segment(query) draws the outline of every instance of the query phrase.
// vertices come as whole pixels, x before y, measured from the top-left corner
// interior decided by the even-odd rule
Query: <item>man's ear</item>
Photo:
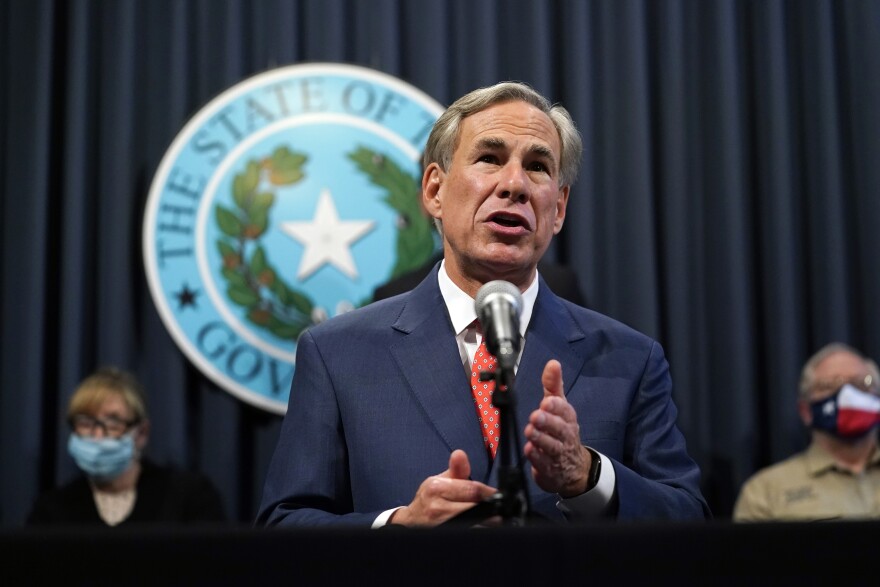
[[[812,423],[812,414],[809,403],[802,399],[798,399],[797,403],[798,413],[802,421],[806,427],[810,427]]]
[[[442,184],[445,179],[445,173],[436,162],[428,165],[423,174],[421,195],[423,208],[431,217],[438,218],[442,218],[442,207],[440,197]]]
[[[566,185],[560,188],[556,208],[556,216],[554,220],[554,234],[558,234],[561,230],[563,225],[566,213],[570,190],[570,186]]]

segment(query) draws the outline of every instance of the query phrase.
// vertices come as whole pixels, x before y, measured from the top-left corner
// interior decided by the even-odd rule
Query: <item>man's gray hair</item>
[[[561,148],[559,167],[559,186],[571,186],[577,178],[583,150],[582,138],[568,111],[561,105],[553,104],[526,83],[508,81],[475,90],[463,96],[450,105],[436,121],[429,136],[422,158],[423,170],[436,161],[444,171],[449,169],[454,151],[459,142],[462,119],[484,110],[496,104],[514,101],[523,101],[537,108],[546,114],[554,124],[560,138]]]
[[[833,342],[824,346],[809,358],[802,369],[799,386],[800,397],[807,400],[816,383],[815,378],[815,372],[819,364],[831,355],[842,352],[854,355],[864,361],[872,378],[872,383],[871,385],[874,389],[880,382],[880,371],[876,362],[864,355],[854,348],[846,344],[838,342]]]

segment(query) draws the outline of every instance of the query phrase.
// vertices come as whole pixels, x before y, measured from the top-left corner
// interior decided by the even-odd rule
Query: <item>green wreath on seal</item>
[[[224,237],[216,241],[223,262],[222,273],[227,282],[226,294],[231,301],[245,308],[247,319],[257,327],[265,329],[282,340],[295,340],[307,328],[320,320],[311,299],[285,282],[270,262],[260,240],[269,226],[269,214],[275,200],[275,192],[265,188],[264,179],[271,186],[293,185],[304,178],[303,168],[308,156],[280,146],[268,158],[248,161],[243,172],[233,178],[232,194],[236,210],[216,205],[216,220]],[[383,201],[398,212],[397,259],[390,276],[395,277],[424,263],[433,253],[434,244],[431,221],[421,212],[418,198],[420,190],[418,182],[388,158],[364,147],[360,147],[347,155],[373,183],[387,191]],[[367,298],[358,305],[364,305],[372,300]]]
[[[235,210],[216,205],[216,218],[218,226],[225,237],[218,239],[217,246],[223,261],[222,274],[227,282],[226,296],[233,302],[245,308],[247,319],[256,326],[266,329],[279,338],[295,340],[312,321],[313,303],[308,297],[286,284],[268,258],[260,240],[269,226],[269,212],[275,200],[274,191],[265,190],[263,180],[271,186],[291,185],[301,181],[304,176],[302,168],[307,159],[305,155],[291,151],[286,147],[279,147],[268,158],[248,161],[243,172],[233,177],[232,192]]]
[[[367,175],[372,183],[386,191],[383,201],[398,213],[396,253],[396,262],[389,277],[390,280],[420,266],[430,258],[434,251],[434,232],[433,223],[422,210],[420,202],[421,187],[419,180],[403,170],[390,159],[366,147],[359,147],[348,155],[361,171]]]

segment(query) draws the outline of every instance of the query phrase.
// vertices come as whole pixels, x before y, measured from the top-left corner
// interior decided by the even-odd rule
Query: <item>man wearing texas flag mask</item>
[[[807,361],[801,375],[798,409],[801,419],[811,430],[811,441],[806,450],[756,473],[743,485],[732,516],[735,521],[781,521],[880,518],[880,450],[878,446],[878,428],[880,424],[880,375],[877,364],[849,346],[839,343],[832,343],[822,348]]]

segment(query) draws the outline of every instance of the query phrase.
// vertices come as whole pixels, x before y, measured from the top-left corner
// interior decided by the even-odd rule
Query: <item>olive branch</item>
[[[248,161],[244,170],[233,178],[232,192],[235,210],[216,205],[216,218],[218,226],[225,237],[217,240],[217,246],[222,258],[223,266],[221,272],[227,282],[226,294],[230,300],[246,309],[247,319],[256,326],[266,329],[281,339],[294,340],[312,323],[313,303],[305,294],[287,285],[269,261],[260,240],[269,226],[269,212],[275,200],[275,194],[264,187],[267,182],[271,186],[293,185],[304,178],[302,168],[308,157],[292,151],[286,147],[279,147],[268,158]]]
[[[407,173],[392,160],[366,147],[359,147],[347,156],[367,175],[373,184],[386,190],[386,195],[382,200],[398,212],[396,252],[396,262],[392,269],[389,279],[395,278],[422,265],[432,256],[434,249],[433,223],[422,211],[420,200],[421,187],[418,179]]]

